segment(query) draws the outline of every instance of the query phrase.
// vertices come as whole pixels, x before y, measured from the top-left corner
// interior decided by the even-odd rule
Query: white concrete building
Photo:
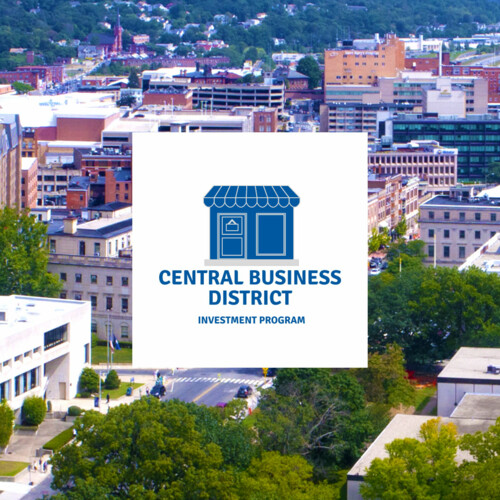
[[[437,416],[450,416],[466,394],[500,395],[500,349],[494,348],[479,348],[461,347],[438,376],[437,383],[437,394],[438,398],[437,411]],[[498,373],[487,370],[490,366],[498,368]]]
[[[90,347],[91,337],[90,328],[91,314],[89,302],[12,295],[0,297],[0,400],[5,399],[16,412],[18,419],[25,396],[40,396],[47,400],[70,399],[76,396],[79,377],[83,368],[90,365]]]

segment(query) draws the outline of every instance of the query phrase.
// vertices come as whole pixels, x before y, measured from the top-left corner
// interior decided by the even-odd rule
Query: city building
[[[21,207],[31,209],[37,207],[37,179],[38,163],[36,158],[21,158],[22,171],[21,184]]]
[[[451,416],[465,394],[500,395],[500,379],[498,371],[489,369],[489,367],[500,368],[500,349],[494,348],[481,348],[461,347],[439,374],[437,380],[437,416]]]
[[[108,334],[114,334],[119,340],[132,341],[132,335],[132,258],[132,225],[131,206],[119,202],[89,209],[89,215],[95,219],[85,222],[80,222],[75,218],[70,217],[64,220],[63,224],[55,223],[49,226],[48,234],[50,256],[48,270],[59,276],[63,283],[62,298],[90,301],[92,311],[92,330],[102,339],[107,339]],[[107,217],[100,217],[105,212]]]
[[[411,235],[415,233],[417,224],[419,201],[419,181],[417,177],[404,177],[400,174],[386,175],[379,175],[371,173],[368,176],[368,235],[370,237],[374,228],[377,232],[387,229],[390,234],[404,217],[407,224],[407,234]]]
[[[266,108],[262,107],[257,109],[253,112],[254,132],[277,132],[278,128],[278,110],[275,108]]]
[[[437,414],[440,418],[440,425],[453,423],[459,436],[487,431],[500,415],[500,377],[497,370],[500,370],[500,349],[490,348],[477,348],[461,347],[438,375],[437,382]],[[360,487],[370,466],[375,458],[383,459],[389,457],[386,445],[397,439],[408,438],[422,440],[420,432],[422,424],[437,417],[430,416],[397,414],[351,469],[347,475],[347,500],[361,500]],[[470,453],[458,447],[455,458],[457,463],[471,459]]]
[[[380,143],[368,144],[368,167],[373,173],[382,174],[401,174],[405,176],[415,176],[426,183],[426,191],[435,192],[448,192],[450,187],[455,186],[457,182],[457,166],[458,150],[454,148],[443,148],[437,141],[412,141],[405,144],[393,144],[384,146]]]
[[[440,77],[434,76],[429,72],[413,72],[405,71],[395,78],[381,78],[378,85],[381,101],[387,103],[410,104],[414,106],[414,111],[463,117],[467,114],[484,114],[488,112],[488,87],[487,81],[476,76],[452,76]]]
[[[401,115],[389,119],[392,123],[392,137],[394,142],[405,143],[415,140],[435,140],[444,148],[458,148],[458,167],[457,176],[458,180],[467,180],[484,181],[488,175],[490,162],[500,162],[500,120],[488,115],[469,116],[463,119],[428,117],[420,115]]]
[[[430,264],[435,263],[442,266],[454,266],[462,264],[469,256],[477,250],[500,230],[500,197],[492,197],[486,194],[482,196],[477,196],[472,193],[465,198],[460,190],[451,190],[451,195],[438,195],[423,203],[420,207],[420,218],[421,238],[425,243],[426,263]]]
[[[0,208],[5,206],[21,208],[21,184],[22,172],[21,155],[22,143],[21,139],[22,135],[22,131],[20,123],[19,115],[0,114]]]
[[[412,111],[412,106],[401,104],[396,104],[349,102],[330,102],[320,105],[320,132],[366,132],[370,137],[374,138],[386,135],[385,130],[385,125],[387,121],[393,117],[396,112]]]
[[[78,390],[78,380],[83,368],[90,366],[91,358],[90,346],[91,342],[90,328],[91,320],[90,306],[89,302],[12,295],[0,297],[0,400],[6,400],[16,413],[16,422],[20,421],[20,409],[26,396],[38,396],[47,400],[70,399],[75,397]]]
[[[374,84],[382,77],[397,77],[399,72],[405,68],[405,49],[404,44],[395,34],[387,34],[383,41],[376,35],[373,40],[344,41],[340,47],[325,51],[325,71],[324,75],[325,89],[328,85],[361,84]]]
[[[494,273],[500,275],[500,233],[497,233],[485,243],[481,247],[468,257],[464,263],[459,268],[460,271],[465,270],[473,266],[481,269],[489,274]]]

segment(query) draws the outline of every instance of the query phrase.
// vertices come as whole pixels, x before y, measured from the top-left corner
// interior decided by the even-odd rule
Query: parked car
[[[251,386],[247,385],[242,385],[238,390],[236,397],[241,398],[246,398],[252,394],[253,392],[253,390]]]
[[[159,398],[164,396],[166,392],[166,390],[163,384],[156,384],[152,389],[151,388],[150,395]]]
[[[377,267],[375,268],[370,269],[369,273],[371,276],[375,275],[379,275],[381,272],[380,268]]]

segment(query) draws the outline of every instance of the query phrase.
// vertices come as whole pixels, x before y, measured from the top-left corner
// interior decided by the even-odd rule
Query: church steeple
[[[116,54],[121,54],[123,49],[122,44],[122,35],[123,29],[121,26],[120,21],[120,17],[119,8],[117,8],[117,21],[114,30],[114,34],[115,38],[114,47]]]

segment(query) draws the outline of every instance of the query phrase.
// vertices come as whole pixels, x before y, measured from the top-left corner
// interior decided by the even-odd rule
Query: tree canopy
[[[391,500],[411,498],[452,500],[487,499],[497,498],[500,485],[500,417],[487,431],[459,437],[455,425],[451,423],[443,424],[440,418],[428,420],[421,426],[419,439],[408,438],[396,439],[385,446],[389,456],[384,459],[377,458],[373,460],[360,487],[360,492],[365,500]],[[456,458],[459,449],[470,452],[470,457],[459,463]]]
[[[437,267],[424,267],[415,257],[408,266],[404,262],[400,273],[397,265],[390,266],[386,272],[370,278],[368,290],[368,322],[369,344],[371,352],[383,351],[388,344],[396,343],[402,347],[408,364],[426,364],[450,357],[460,346],[493,347],[500,347],[500,312],[498,305],[500,298],[500,276],[493,274],[488,274],[474,267],[462,272],[455,268]]]
[[[60,279],[46,271],[49,259],[49,252],[47,242],[47,231],[46,226],[38,222],[26,211],[19,213],[13,209],[6,207],[0,211],[0,295],[9,295],[14,294],[53,297],[57,296],[61,288]]]
[[[308,76],[309,80],[308,84],[310,89],[313,89],[317,87],[321,84],[322,74],[318,64],[315,59],[311,56],[305,56],[298,62],[297,67],[298,72]]]
[[[329,499],[336,498],[337,488],[325,483],[314,483],[312,475],[312,466],[301,456],[283,456],[277,452],[260,452],[255,433],[221,410],[173,400],[164,403],[152,397],[145,397],[130,404],[111,408],[106,415],[89,410],[74,423],[77,433],[75,441],[61,449],[52,458],[53,487],[61,491],[54,498],[121,498],[185,500],[200,498],[219,500],[277,500],[284,498],[300,500]]]

